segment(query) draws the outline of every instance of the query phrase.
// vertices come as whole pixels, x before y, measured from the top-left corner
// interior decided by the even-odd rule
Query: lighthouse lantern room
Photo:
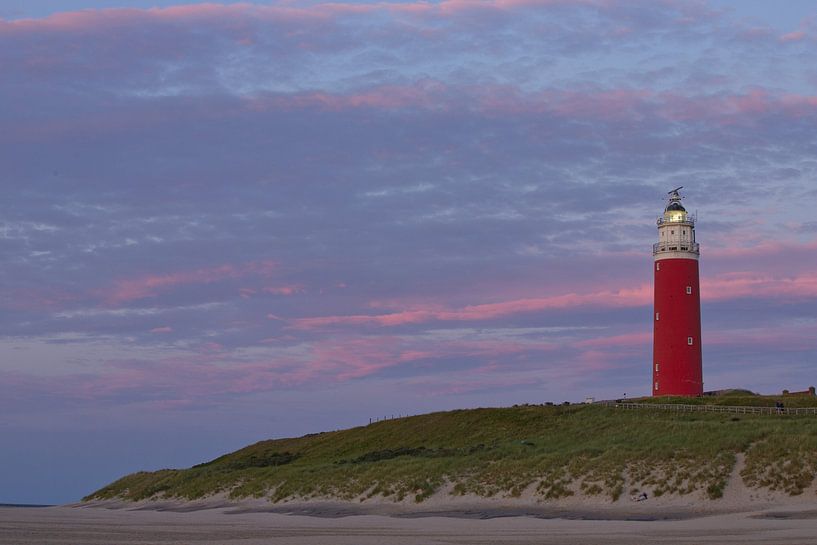
[[[659,242],[653,245],[654,267],[654,338],[652,395],[657,396],[671,395],[684,396],[697,396],[703,394],[699,275],[699,247],[695,235],[696,218],[688,214],[681,202],[683,198],[679,192],[683,186],[669,192],[669,198],[662,217],[658,219]]]

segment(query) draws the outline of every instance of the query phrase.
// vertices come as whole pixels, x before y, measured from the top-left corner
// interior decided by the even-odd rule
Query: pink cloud
[[[795,31],[787,33],[781,36],[780,39],[781,42],[794,42],[801,41],[805,38],[806,34],[804,31],[800,30],[801,31]]]
[[[250,288],[240,288],[239,291],[240,298],[247,299],[251,297],[257,293],[257,290]]]
[[[174,331],[172,327],[168,326],[164,326],[162,327],[157,327],[150,330],[151,333],[158,334],[170,333]]]
[[[776,94],[762,89],[755,89],[743,94],[722,94],[706,96],[685,95],[674,93],[663,93],[656,96],[658,111],[666,119],[678,121],[704,121],[708,119],[720,124],[731,124],[749,121],[757,117],[773,113],[790,117],[797,117],[807,112],[817,113],[817,95]]]
[[[300,381],[310,380],[319,376],[329,377],[340,382],[367,376],[394,365],[427,357],[429,353],[406,348],[406,341],[397,337],[387,337],[360,338],[319,343],[315,346],[310,358],[296,375]]]
[[[201,344],[198,348],[199,352],[206,354],[213,354],[222,353],[225,348],[222,344],[215,342],[206,342]]]
[[[603,14],[604,26],[611,27],[595,46],[609,47],[608,39],[629,39],[630,35],[656,28],[680,28],[712,16],[713,11],[682,1],[636,2],[660,15],[652,17],[635,18],[616,2],[601,0],[446,0],[439,2],[380,2],[368,4],[320,3],[309,5],[288,2],[265,5],[246,3],[227,4],[205,3],[144,9],[128,8],[94,9],[58,13],[39,19],[0,20],[0,36],[33,39],[10,45],[19,51],[28,71],[97,76],[101,73],[108,75],[125,73],[130,65],[123,56],[139,61],[147,59],[174,63],[197,55],[212,54],[200,36],[215,36],[213,43],[231,42],[245,47],[262,43],[261,36],[276,35],[276,51],[335,51],[360,47],[368,35],[388,41],[393,33],[420,39],[456,42],[457,28],[486,23],[494,27],[506,24],[513,17],[497,17],[506,14],[523,16],[525,11],[539,15],[579,10]],[[395,86],[390,93],[361,93],[348,97],[347,103],[354,107],[367,105],[386,108],[402,108],[410,98],[400,94],[408,91]],[[331,97],[318,94],[309,97],[311,101],[323,102],[328,109],[337,107]],[[394,31],[372,32],[371,28],[390,28]],[[144,66],[132,66],[138,72],[146,70]],[[599,37],[588,32],[587,41]],[[413,97],[414,102],[424,97]]]
[[[405,384],[422,395],[455,395],[509,388],[519,388],[548,390],[551,383],[560,385],[558,389],[562,389],[566,384],[579,382],[584,390],[594,373],[610,370],[621,366],[623,361],[630,363],[634,355],[641,353],[650,345],[651,335],[624,335],[599,339],[595,348],[590,348],[591,344],[569,343],[538,341],[527,343],[501,340],[484,343],[468,343],[472,350],[465,352],[466,357],[472,357],[477,361],[487,361],[483,364],[470,370],[466,373],[452,372],[436,375],[432,378],[421,376],[406,379]],[[566,348],[581,348],[570,356],[559,355],[557,359],[548,359],[549,355]],[[508,365],[507,360],[515,356],[520,356],[534,364]]]
[[[451,86],[435,81],[422,81],[415,84],[403,86],[380,86],[356,93],[342,94],[319,92],[258,96],[244,99],[245,108],[251,111],[284,110],[314,108],[336,111],[362,108],[384,110],[404,109],[408,108],[443,111],[460,109],[467,105],[487,115],[517,115],[540,114],[577,119],[613,121],[652,118],[673,121],[706,121],[717,124],[743,123],[771,113],[791,117],[817,113],[817,95],[778,94],[759,89],[739,94],[703,95],[659,92],[643,89],[613,89],[584,92],[550,90],[528,94],[510,86]],[[462,100],[463,95],[469,97],[467,101]]]
[[[614,89],[590,92],[558,92],[550,91],[542,93],[544,112],[574,118],[608,120],[630,118],[636,115],[640,117],[651,110],[653,97],[651,91],[635,89]]]
[[[295,329],[311,329],[336,325],[364,325],[395,326],[436,321],[477,321],[498,318],[517,314],[588,306],[613,307],[633,307],[642,306],[651,302],[652,293],[649,285],[643,285],[639,287],[585,294],[573,293],[549,297],[520,299],[504,302],[472,305],[453,310],[425,309],[408,310],[389,314],[367,315],[332,316],[296,319],[292,323]]]
[[[320,3],[302,7],[292,3],[280,3],[276,5],[264,5],[248,3],[223,4],[215,3],[204,3],[142,9],[127,8],[88,9],[69,12],[58,12],[41,19],[22,19],[7,21],[0,19],[0,30],[14,31],[44,28],[52,30],[80,31],[104,25],[118,26],[154,20],[174,23],[181,21],[221,21],[234,25],[236,20],[251,18],[255,20],[297,22],[322,21],[357,14],[379,13],[406,14],[417,16],[451,17],[482,12],[505,12],[526,8],[571,8],[580,7],[615,14],[620,5],[612,0],[443,0],[433,3],[425,1],[407,2],[379,2],[367,4],[353,4],[333,2]],[[716,15],[715,11],[681,1],[665,0],[660,3],[662,8],[673,10],[683,16],[674,22],[684,24]],[[644,2],[648,5],[655,2]]]
[[[106,303],[112,305],[153,297],[164,291],[180,286],[209,284],[227,279],[239,278],[252,275],[257,276],[270,276],[278,266],[272,261],[260,261],[236,265],[225,264],[220,266],[155,275],[151,274],[132,278],[117,280],[111,288],[104,290],[101,294]]]
[[[500,340],[480,341],[419,341],[410,337],[394,336],[379,336],[316,340],[300,353],[247,361],[214,343],[192,354],[152,361],[113,361],[94,375],[89,373],[34,378],[24,374],[3,373],[1,382],[7,386],[15,384],[29,392],[76,401],[93,402],[141,403],[147,399],[153,402],[179,402],[181,406],[188,406],[190,401],[214,403],[223,397],[298,387],[308,387],[312,384],[341,383],[373,376],[386,369],[428,359],[458,357],[471,359],[486,358],[496,361],[528,353],[538,353],[553,350],[555,346],[546,342],[521,342]],[[482,374],[501,374],[504,370],[499,364],[481,369]]]
[[[616,367],[625,362],[629,363],[643,358],[651,350],[653,338],[647,322],[641,331],[610,336],[587,339],[571,343],[571,346],[579,351],[574,360],[590,372],[608,370]]]
[[[458,308],[449,308],[439,304],[373,301],[367,305],[373,309],[384,309],[398,307],[398,311],[383,313],[321,316],[295,319],[290,322],[291,329],[307,330],[331,327],[371,326],[388,327],[449,321],[460,322],[489,320],[521,314],[589,307],[600,308],[622,308],[645,307],[652,304],[652,288],[651,283],[617,289],[586,293],[569,293],[555,296],[517,299],[501,302],[471,305]],[[723,301],[749,297],[781,300],[785,301],[817,297],[817,275],[810,273],[795,273],[773,272],[759,270],[750,272],[730,272],[717,275],[704,275],[701,280],[701,296],[704,301]],[[801,251],[810,245],[771,244],[734,253],[745,258],[745,252],[767,256],[773,250],[777,252]],[[616,340],[623,342],[640,341],[632,337],[622,337]],[[597,343],[601,341],[595,340],[587,343]]]
[[[447,109],[452,90],[442,83],[430,80],[426,80],[410,85],[380,85],[367,90],[354,93],[338,94],[322,91],[288,94],[279,94],[257,95],[243,99],[243,105],[247,110],[255,112],[315,108],[330,111],[339,111],[365,108],[387,110],[406,108]]]
[[[243,287],[239,289],[239,294],[241,298],[246,299],[253,297],[259,293],[264,293],[283,296],[292,296],[303,292],[305,288],[301,285],[297,284],[290,284],[292,285],[272,286],[266,286],[258,288],[253,288]]]
[[[707,259],[724,260],[735,260],[763,256],[767,258],[771,256],[782,256],[817,250],[817,242],[802,244],[795,244],[774,240],[755,240],[758,231],[763,226],[752,224],[755,228],[746,233],[727,232],[715,237],[711,237],[707,245],[715,249],[711,256],[707,256]],[[743,241],[745,245],[734,245],[735,238]]]
[[[289,296],[304,292],[304,287],[301,285],[286,285],[284,286],[269,286],[262,288],[262,292],[279,295]]]
[[[215,108],[179,108],[169,116],[164,112],[149,111],[99,112],[59,119],[11,121],[7,131],[0,135],[0,141],[8,139],[34,141],[61,139],[67,135],[120,133],[136,127],[159,128],[166,124],[192,119],[207,118],[230,119],[263,112],[282,112],[312,110],[335,112],[355,110],[391,111],[398,110],[417,110],[443,112],[468,110],[486,116],[554,116],[572,123],[578,121],[599,121],[622,122],[653,120],[657,122],[701,122],[711,125],[727,126],[754,123],[771,114],[797,120],[808,115],[817,115],[817,95],[785,94],[759,89],[743,93],[699,94],[692,90],[688,93],[678,91],[673,93],[630,88],[587,91],[564,91],[552,89],[536,92],[524,92],[518,88],[506,85],[451,85],[437,80],[425,79],[407,85],[380,85],[353,92],[310,91],[286,93],[260,93],[221,103]]]
[[[438,341],[391,335],[375,337],[335,338],[316,340],[302,353],[246,361],[218,345],[203,347],[200,353],[154,361],[115,361],[96,374],[78,374],[55,377],[30,377],[24,374],[3,373],[2,383],[24,392],[83,403],[151,404],[160,409],[186,408],[205,402],[218,403],[226,397],[293,388],[309,388],[312,384],[341,383],[375,376],[389,368],[455,357],[480,363],[465,373],[461,371],[438,374],[432,379],[420,368],[403,384],[427,395],[466,393],[499,388],[520,388],[555,380],[561,384],[580,379],[585,386],[592,373],[608,371],[632,362],[634,356],[649,350],[651,338],[650,332],[641,331],[564,343],[507,339]],[[704,343],[713,346],[784,346],[790,350],[814,350],[816,337],[813,325],[775,330],[708,331]],[[569,356],[560,355],[557,366],[542,355],[550,352],[557,353],[567,348],[576,352]],[[536,362],[534,374],[525,361]]]
[[[90,30],[144,24],[151,21],[168,23],[189,22],[195,23],[208,22],[220,22],[226,27],[234,27],[236,21],[252,18],[258,20],[289,22],[303,22],[313,20],[325,20],[331,15],[331,9],[302,8],[283,6],[265,6],[246,3],[230,4],[202,3],[174,6],[142,9],[134,8],[120,8],[90,9],[67,12],[57,12],[44,18],[36,19],[20,19],[8,21],[0,19],[0,32],[21,32],[38,30],[72,32],[86,32]]]
[[[44,287],[39,289],[27,288],[16,289],[4,292],[0,292],[0,306],[7,308],[19,310],[56,310],[81,299],[77,294],[57,288]]]
[[[725,274],[712,278],[703,278],[701,282],[701,297],[707,301],[718,301],[734,299],[745,297],[787,299],[787,300],[817,297],[817,275],[809,274],[794,276],[786,276],[753,272],[735,272]]]

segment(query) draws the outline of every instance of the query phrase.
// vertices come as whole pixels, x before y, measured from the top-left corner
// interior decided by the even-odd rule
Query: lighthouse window
[[[655,372],[658,373],[659,371],[659,365],[657,362],[655,365]]]
[[[659,389],[659,384],[656,380],[654,387],[654,388],[657,392]]]
[[[692,288],[691,286],[687,286],[686,289],[686,294],[691,295],[692,293]]]
[[[656,263],[656,270],[660,270],[660,263]]]
[[[693,345],[693,337],[688,337],[687,341],[688,345]]]
[[[671,230],[671,234],[674,235],[674,230]]]
[[[659,321],[660,317],[660,313],[656,312],[655,315],[655,320],[658,321]]]

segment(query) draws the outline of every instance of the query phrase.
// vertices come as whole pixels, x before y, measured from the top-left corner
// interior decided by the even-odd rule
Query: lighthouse
[[[659,242],[653,245],[654,267],[654,341],[652,367],[652,396],[676,395],[681,396],[697,396],[703,394],[701,332],[699,280],[699,247],[695,235],[695,217],[689,215],[681,202],[683,197],[679,193],[683,186],[669,192],[669,198],[663,214],[657,221]]]

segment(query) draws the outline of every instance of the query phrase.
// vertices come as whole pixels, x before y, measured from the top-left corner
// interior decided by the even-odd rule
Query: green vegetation
[[[745,453],[746,464],[741,477],[750,486],[799,494],[811,485],[817,471],[817,416],[770,416],[618,409],[595,405],[573,405],[461,410],[389,420],[347,430],[260,442],[190,469],[142,472],[129,475],[90,495],[86,500],[121,497],[130,500],[169,497],[195,499],[223,491],[233,497],[269,497],[271,501],[331,497],[357,502],[376,496],[421,502],[448,484],[452,494],[520,496],[527,489],[542,499],[557,499],[575,494],[602,495],[612,500],[648,488],[654,495],[702,493],[713,499],[722,495],[739,453]],[[730,404],[741,405],[746,397],[763,400],[757,396],[734,396]],[[792,396],[783,399],[791,407]]]
[[[627,399],[628,402],[664,404],[710,405],[721,406],[768,407],[774,407],[776,402],[782,402],[787,408],[802,408],[817,407],[817,397],[806,395],[783,395],[767,396],[755,394],[746,390],[732,390],[716,396],[706,396],[694,398],[669,396],[634,398]]]

